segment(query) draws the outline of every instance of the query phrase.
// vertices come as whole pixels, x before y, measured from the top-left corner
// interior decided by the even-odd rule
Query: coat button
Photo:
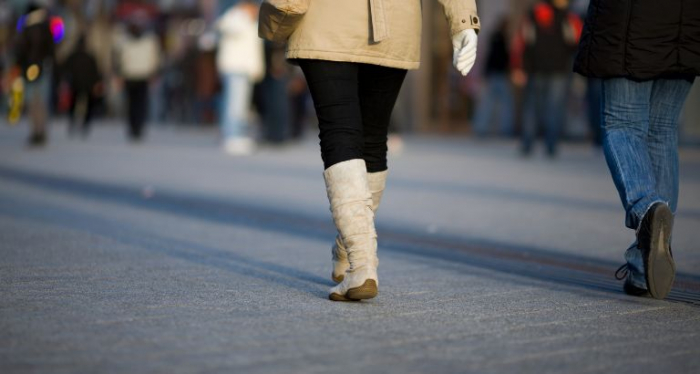
[[[477,17],[473,17],[472,22],[473,20],[473,24],[475,24],[475,25],[479,23],[479,21]]]
[[[467,22],[466,19],[462,19],[462,23],[466,23]]]

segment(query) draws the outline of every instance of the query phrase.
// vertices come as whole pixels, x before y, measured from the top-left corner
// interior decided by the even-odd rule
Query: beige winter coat
[[[336,61],[366,63],[402,69],[417,69],[420,63],[421,27],[421,0],[311,0],[309,9],[299,25],[289,39],[287,50],[287,59],[315,59]],[[480,25],[475,0],[437,0],[442,4],[453,35],[468,28],[479,29]]]

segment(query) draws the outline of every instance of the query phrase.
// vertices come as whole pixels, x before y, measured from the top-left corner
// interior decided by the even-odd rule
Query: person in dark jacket
[[[516,85],[526,85],[522,131],[522,153],[526,156],[530,155],[540,126],[544,126],[547,156],[556,157],[559,137],[565,122],[565,111],[569,78],[571,74],[571,64],[579,39],[582,23],[578,16],[568,10],[569,0],[543,0],[536,3],[531,9],[519,30],[514,41],[511,61],[513,69],[513,78]]]
[[[485,76],[486,84],[474,116],[473,128],[476,135],[482,137],[488,135],[491,122],[493,118],[494,107],[499,107],[499,126],[500,134],[504,136],[511,136],[513,129],[514,103],[510,78],[509,70],[510,56],[508,30],[509,26],[507,17],[503,16],[499,22],[498,28],[491,37],[486,66]]]
[[[24,89],[32,124],[32,130],[27,143],[31,146],[42,146],[47,142],[46,125],[48,114],[48,98],[50,94],[51,71],[54,60],[54,42],[49,23],[49,15],[47,10],[33,3],[28,6],[26,14],[20,19],[20,29],[16,46],[16,61],[22,72],[25,84]]]
[[[69,56],[65,63],[64,72],[72,92],[72,100],[70,110],[70,114],[69,133],[74,133],[78,125],[83,136],[87,136],[89,132],[90,122],[94,106],[102,91],[101,77],[95,57],[87,51],[85,38],[82,36],[79,40],[74,52]]]
[[[626,212],[626,226],[636,231],[636,241],[625,252],[626,263],[616,273],[617,279],[625,279],[624,289],[627,294],[646,295],[661,299],[667,296],[671,289],[675,275],[675,265],[671,250],[671,237],[673,221],[678,201],[678,122],[681,111],[696,76],[700,74],[700,2],[696,0],[668,0],[661,3],[651,0],[627,1],[591,0],[574,69],[578,73],[602,80],[602,123],[604,134],[604,150],[609,168]]]

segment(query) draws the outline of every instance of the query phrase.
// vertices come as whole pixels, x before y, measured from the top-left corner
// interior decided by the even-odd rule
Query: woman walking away
[[[669,0],[662,3],[651,1],[615,1],[591,0],[574,70],[588,77],[602,78],[602,125],[604,133],[603,145],[608,165],[626,212],[626,226],[636,231],[636,240],[625,252],[626,263],[617,272],[618,279],[625,279],[624,290],[627,294],[664,299],[670,292],[675,275],[675,266],[671,250],[672,225],[678,199],[678,123],[681,110],[696,76],[700,74],[700,2],[696,0]]]
[[[421,0],[390,1],[386,0],[354,1],[319,0],[266,0],[261,11],[261,37],[278,40],[290,34],[287,47],[287,58],[300,65],[308,83],[319,121],[321,155],[325,166],[324,177],[333,219],[339,234],[332,249],[333,279],[338,284],[330,290],[329,299],[339,301],[370,299],[378,294],[377,257],[377,237],[373,218],[379,206],[387,176],[387,134],[390,116],[407,71],[419,67],[421,32]],[[454,65],[464,76],[470,71],[476,58],[477,34],[480,24],[474,0],[438,0],[443,6],[450,27],[454,50]],[[296,18],[276,12],[274,7],[280,3],[297,3],[291,9],[280,6],[276,9],[301,10],[302,18],[295,24],[285,24],[283,20]]]

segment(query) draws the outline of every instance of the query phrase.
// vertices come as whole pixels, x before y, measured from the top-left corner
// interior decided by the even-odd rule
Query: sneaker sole
[[[331,293],[328,298],[333,301],[357,301],[366,299],[370,299],[376,297],[378,293],[378,289],[376,281],[371,279],[367,279],[363,285],[355,288],[349,289],[345,295],[341,295],[336,293]]]
[[[664,205],[654,211],[652,219],[652,228],[650,248],[645,258],[648,291],[653,298],[662,299],[666,297],[672,288],[675,276],[675,264],[670,252],[670,241],[673,218],[671,211],[667,206]]]

